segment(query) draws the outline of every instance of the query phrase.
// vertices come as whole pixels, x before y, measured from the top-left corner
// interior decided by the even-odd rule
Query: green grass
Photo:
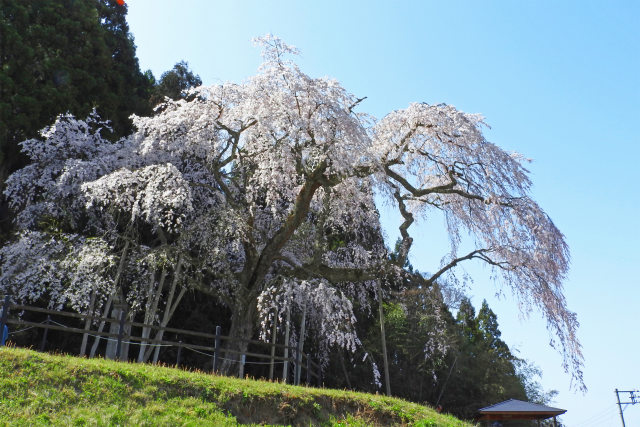
[[[398,399],[383,396],[337,390],[290,386],[281,383],[238,379],[157,366],[45,354],[23,349],[1,347],[0,352],[0,425],[92,425],[154,425],[227,426],[239,424],[357,426],[384,425],[445,426],[470,426],[454,417],[436,413],[433,409]]]

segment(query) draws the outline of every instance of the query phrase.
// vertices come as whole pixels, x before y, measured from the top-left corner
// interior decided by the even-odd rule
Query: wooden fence
[[[322,381],[320,366],[307,354],[302,351],[300,345],[296,347],[277,343],[273,337],[271,343],[254,340],[241,340],[222,335],[220,326],[216,326],[215,334],[152,325],[126,320],[126,311],[122,310],[118,319],[48,309],[11,303],[8,295],[4,301],[0,318],[0,335],[6,325],[11,325],[10,336],[34,328],[43,329],[40,345],[40,351],[44,351],[49,330],[83,335],[83,342],[80,353],[83,357],[85,352],[87,337],[91,336],[98,340],[103,339],[115,346],[114,359],[129,359],[122,356],[125,346],[134,345],[161,350],[162,348],[173,347],[177,348],[175,365],[181,366],[183,348],[211,358],[211,371],[218,374],[221,361],[226,358],[238,364],[238,377],[244,377],[246,365],[269,365],[269,379],[274,379],[277,364],[282,364],[281,377],[286,383],[292,376],[293,384],[298,385],[302,382],[302,370],[306,375],[306,385],[314,384],[320,385]],[[174,334],[180,338],[176,341],[148,338],[132,334],[133,328],[147,328],[151,331],[161,331]],[[257,352],[242,352],[224,348],[223,342],[228,343],[232,341],[241,341],[267,350],[268,354]],[[47,318],[42,322],[27,321],[20,317],[10,317],[9,314],[18,312],[47,314]],[[111,328],[111,332],[97,331],[89,328],[93,321],[117,326]],[[75,327],[53,320],[50,316],[77,321],[84,321],[84,327]],[[209,341],[212,345],[191,344],[193,338]],[[284,355],[278,356],[278,351]]]

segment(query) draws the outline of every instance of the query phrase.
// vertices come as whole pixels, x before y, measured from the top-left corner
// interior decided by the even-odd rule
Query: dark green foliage
[[[132,113],[144,115],[151,113],[149,98],[153,83],[149,76],[141,73],[135,53],[135,46],[125,19],[126,6],[120,6],[113,0],[0,0],[0,188],[11,172],[25,165],[26,161],[19,153],[19,142],[37,136],[39,130],[53,122],[58,114],[70,112],[78,117],[85,117],[95,107],[103,119],[110,120],[116,138],[128,133],[132,127],[129,117]],[[3,232],[8,229],[7,211],[1,213]]]
[[[190,88],[202,85],[202,82],[199,76],[194,74],[189,68],[187,62],[182,61],[175,64],[172,70],[163,73],[159,81],[155,86],[151,98],[151,104],[156,105],[164,100],[165,97],[177,100],[186,96],[185,91]]]
[[[477,409],[509,399],[529,400],[523,383],[516,371],[517,358],[513,355],[506,344],[501,340],[496,317],[485,301],[476,317],[474,308],[468,300],[463,300],[461,304],[456,318],[459,336],[458,350],[455,354],[456,362],[441,402],[445,407],[450,408],[451,412],[467,418],[473,417]]]
[[[109,88],[109,105],[105,99],[103,108],[110,113],[106,115],[99,111],[103,119],[111,120],[117,135],[124,135],[129,133],[132,129],[129,117],[132,113],[140,115],[149,115],[151,111],[151,106],[148,101],[153,87],[154,80],[152,75],[140,71],[135,45],[126,20],[126,6],[120,6],[111,0],[99,0],[99,6],[101,25],[106,32],[105,41],[111,60],[107,80]]]
[[[540,385],[534,380],[541,374],[526,362],[514,356],[502,339],[496,316],[485,301],[477,314],[470,300],[461,301],[456,317],[452,315],[443,301],[439,289],[435,287],[429,290],[415,289],[396,294],[393,302],[385,305],[385,322],[392,394],[417,402],[443,406],[444,411],[466,419],[472,419],[478,409],[512,398],[543,403],[553,395],[542,393]],[[363,354],[349,355],[334,355],[330,369],[334,386],[375,391],[369,362],[362,363]],[[375,360],[382,374],[382,358],[380,346],[380,329],[377,322],[367,321],[367,330],[360,333],[363,340],[363,348],[371,353],[367,358]],[[340,357],[345,361],[348,379],[342,367]],[[442,343],[448,348],[443,352]]]

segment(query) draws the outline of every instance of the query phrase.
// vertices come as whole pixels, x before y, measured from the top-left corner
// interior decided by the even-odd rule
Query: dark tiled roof
[[[566,410],[528,402],[526,402],[514,399],[509,399],[509,400],[479,409],[478,412],[482,414],[503,413],[536,413],[552,415],[559,415],[565,413]]]

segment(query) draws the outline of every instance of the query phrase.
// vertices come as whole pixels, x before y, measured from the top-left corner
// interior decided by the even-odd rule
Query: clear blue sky
[[[496,288],[477,265],[469,268],[478,279],[469,292],[478,307],[484,297],[497,313],[505,341],[544,370],[543,386],[560,392],[554,404],[569,411],[562,419],[570,427],[621,425],[613,389],[640,389],[640,281],[638,277],[640,230],[640,172],[636,163],[640,156],[640,1],[416,1],[412,2],[338,1],[303,2],[299,1],[128,0],[130,28],[135,37],[141,68],[152,70],[157,77],[182,59],[208,84],[242,80],[255,73],[261,57],[250,39],[271,32],[303,51],[298,63],[309,75],[334,77],[357,96],[368,96],[361,109],[379,117],[414,101],[451,104],[464,111],[484,113],[492,129],[486,133],[489,139],[508,150],[518,151],[535,160],[529,167],[534,183],[533,195],[565,234],[572,251],[572,268],[564,289],[571,309],[578,313],[585,361],[586,396],[569,390],[569,377],[562,372],[559,355],[548,346],[549,336],[539,312],[522,321],[510,293],[496,299]],[[411,262],[420,270],[433,271],[443,249],[433,248],[443,239],[437,217],[432,224],[418,224]],[[640,425],[640,404],[625,410],[627,426]]]

